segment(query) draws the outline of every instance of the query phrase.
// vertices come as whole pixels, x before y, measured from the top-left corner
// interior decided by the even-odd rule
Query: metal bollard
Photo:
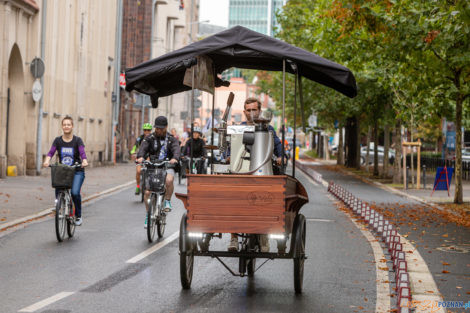
[[[423,175],[422,181],[423,179],[423,189],[426,189],[426,165],[423,165],[423,173],[422,177]]]

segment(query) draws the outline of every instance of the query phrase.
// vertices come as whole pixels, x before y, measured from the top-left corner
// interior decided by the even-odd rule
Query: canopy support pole
[[[305,135],[306,133],[305,119],[304,106],[302,89],[302,84],[301,77],[302,77],[298,72],[299,95],[300,105],[302,124],[302,129],[304,133]]]
[[[285,167],[285,158],[284,153],[285,149],[285,145],[284,140],[285,142],[285,79],[286,61],[287,60],[283,59],[283,63],[282,86],[282,99],[283,103],[282,114],[282,121],[281,125],[282,129],[281,128],[282,136],[282,152],[281,157],[282,163],[282,169],[284,175],[285,173],[284,169]]]
[[[292,175],[295,179],[295,171],[296,143],[296,127],[297,107],[297,88],[298,70],[296,66],[295,70],[296,70],[295,76],[294,95],[294,127],[293,131],[294,131],[293,135],[293,139],[292,158],[292,167],[293,165],[292,171]]]
[[[215,65],[213,65],[214,85],[213,95],[212,99],[211,124],[211,148],[213,148],[214,144],[214,119],[215,101],[215,93],[216,95],[215,88],[215,82],[217,75],[215,67]],[[214,150],[211,150],[211,174],[213,174],[214,170]]]
[[[191,124],[191,132],[188,140],[191,139],[190,152],[190,158],[189,171],[190,175],[192,173],[193,159],[193,155],[194,141],[192,140],[193,136],[194,126],[194,98],[195,72],[196,68],[193,64],[192,70],[192,74],[191,83],[192,87],[191,92],[191,102],[190,100],[191,106],[190,114]]]

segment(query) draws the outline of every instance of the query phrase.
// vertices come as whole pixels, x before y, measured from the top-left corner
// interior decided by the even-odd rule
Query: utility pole
[[[112,99],[112,112],[111,135],[112,140],[111,149],[112,149],[111,160],[116,164],[116,128],[118,123],[118,119],[120,110],[120,79],[121,57],[122,26],[123,6],[122,0],[117,0],[117,20],[116,27],[115,50],[115,66],[114,85],[114,89]]]

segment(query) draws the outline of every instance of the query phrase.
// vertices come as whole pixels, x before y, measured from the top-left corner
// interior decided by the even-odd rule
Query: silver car
[[[366,164],[367,152],[367,146],[363,146],[362,148],[361,146],[361,165],[365,165]],[[383,164],[384,152],[384,148],[383,146],[379,146],[377,147],[378,153],[378,158],[379,164]],[[374,160],[374,146],[372,142],[369,148],[369,164],[373,164]],[[389,149],[388,155],[390,164],[393,164],[393,162],[395,158],[395,152],[393,149]]]

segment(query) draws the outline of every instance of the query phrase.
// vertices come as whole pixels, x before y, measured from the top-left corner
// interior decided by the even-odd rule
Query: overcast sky
[[[209,20],[211,24],[228,27],[228,14],[229,0],[200,0],[200,11],[199,20],[202,21]]]

